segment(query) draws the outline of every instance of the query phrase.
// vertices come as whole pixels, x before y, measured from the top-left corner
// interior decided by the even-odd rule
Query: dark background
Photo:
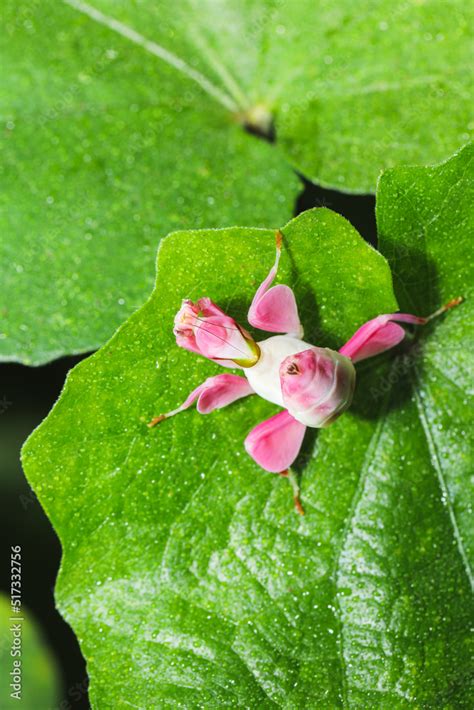
[[[10,569],[9,558],[11,545],[22,545],[22,603],[34,614],[43,634],[55,657],[61,674],[62,689],[58,706],[62,710],[79,710],[90,708],[85,690],[86,676],[85,664],[73,632],[55,609],[53,590],[61,558],[61,547],[55,533],[23,474],[19,461],[20,448],[30,433],[47,415],[60,393],[68,370],[80,361],[86,355],[64,358],[42,367],[30,368],[15,364],[0,364],[0,445],[2,453],[0,465],[0,536],[4,542],[5,558],[0,570],[0,587],[8,596],[10,588]],[[376,236],[375,215],[375,198],[371,196],[353,196],[319,188],[303,180],[303,189],[296,206],[295,215],[314,206],[326,206],[345,216],[369,242],[375,245]]]

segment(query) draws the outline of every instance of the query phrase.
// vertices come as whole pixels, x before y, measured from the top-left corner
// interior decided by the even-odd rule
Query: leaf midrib
[[[339,578],[341,558],[350,532],[357,507],[363,495],[366,481],[370,471],[371,462],[380,442],[381,437],[386,421],[385,415],[391,396],[392,391],[390,389],[380,410],[380,418],[369,441],[362,465],[358,482],[352,498],[350,508],[344,524],[343,530],[335,558],[334,567],[332,576],[336,591],[334,595],[334,605],[336,609],[339,624],[338,645],[341,667],[341,679],[342,703],[343,707],[349,707],[348,679],[346,663],[344,653],[344,625],[341,608],[337,591],[339,586]],[[392,369],[396,366],[394,362]]]
[[[338,639],[338,647],[341,669],[341,690],[343,707],[350,707],[349,702],[347,667],[344,654],[344,622],[337,592],[338,587],[341,557],[350,532],[353,528],[353,521],[358,504],[362,498],[371,463],[376,452],[387,420],[386,414],[394,391],[395,384],[388,392],[384,402],[380,408],[379,419],[367,447],[358,482],[352,498],[335,558],[332,577],[335,585],[334,603],[339,624]],[[420,371],[415,367],[415,376],[411,375],[418,419],[430,456],[430,464],[436,475],[441,492],[445,500],[453,535],[464,570],[471,589],[474,589],[474,579],[468,556],[457,522],[449,489],[446,483],[436,444],[432,436],[426,411],[419,390],[422,386]],[[397,358],[395,358],[391,370],[395,369]],[[429,386],[425,383],[425,388],[429,391]]]
[[[446,482],[437,446],[431,431],[428,414],[419,391],[422,387],[421,378],[421,374],[415,364],[414,370],[415,376],[411,376],[419,420],[430,455],[430,462],[432,467],[436,474],[442,496],[445,501],[458,551],[467,579],[472,590],[474,590],[474,579],[468,556],[457,522],[454,510],[453,503],[448,486]],[[426,382],[422,385],[429,394],[430,388]]]
[[[213,83],[205,76],[182,59],[157,43],[146,38],[131,27],[103,13],[94,7],[80,0],[63,0],[63,2],[75,10],[131,41],[162,60],[201,86],[203,90],[231,112],[235,113],[243,108],[236,103],[233,98]]]

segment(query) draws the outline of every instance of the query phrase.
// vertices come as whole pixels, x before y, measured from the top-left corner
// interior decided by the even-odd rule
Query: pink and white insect
[[[423,325],[463,299],[454,299],[427,318],[401,313],[381,315],[363,324],[338,352],[303,341],[303,331],[293,290],[285,285],[271,285],[276,276],[282,247],[282,234],[278,231],[276,235],[276,260],[268,275],[256,292],[248,312],[248,321],[255,328],[279,334],[256,342],[250,334],[208,298],[201,298],[195,303],[185,299],[174,320],[174,333],[178,345],[227,367],[243,369],[244,377],[228,373],[211,376],[193,390],[181,406],[174,410],[156,417],[149,423],[150,427],[189,408],[196,401],[199,414],[207,414],[246,396],[255,394],[283,408],[280,412],[253,428],[244,441],[246,452],[266,471],[290,477],[297,511],[303,513],[295,477],[290,468],[298,455],[307,427],[320,428],[329,426],[350,406],[356,382],[355,363],[388,350],[401,342],[406,333],[398,323]]]

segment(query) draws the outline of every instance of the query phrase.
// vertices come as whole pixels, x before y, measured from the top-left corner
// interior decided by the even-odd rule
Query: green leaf
[[[275,411],[275,406],[252,396],[206,418],[191,410],[151,431],[144,424],[155,414],[172,408],[218,367],[175,346],[172,321],[182,297],[207,295],[244,323],[249,301],[273,260],[273,232],[262,230],[228,229],[175,233],[162,242],[159,253],[157,287],[148,303],[130,318],[106,346],[71,372],[62,395],[52,413],[24,447],[24,468],[62,540],[64,555],[57,591],[59,607],[77,633],[88,664],[93,706],[225,707],[468,707],[469,656],[467,626],[471,611],[460,506],[468,504],[462,492],[454,503],[459,480],[445,481],[443,467],[455,465],[435,456],[428,428],[434,423],[430,414],[420,415],[424,392],[400,366],[410,355],[382,357],[359,368],[357,394],[352,410],[325,431],[310,433],[299,465],[306,516],[295,515],[287,481],[261,471],[244,452],[243,439],[251,427]],[[367,318],[397,309],[387,264],[343,218],[323,208],[303,214],[283,228],[285,244],[279,280],[294,286],[309,341],[338,348]],[[439,381],[437,436],[460,437],[457,417],[466,409],[454,384]],[[453,346],[460,346],[452,321],[463,324],[463,306],[422,333],[420,341],[427,350],[448,328]],[[453,245],[464,238],[462,204],[452,204]],[[419,171],[428,203],[444,167],[433,170],[426,186],[426,170]],[[433,215],[428,207],[407,216],[428,223]],[[462,153],[452,181],[457,180],[468,154]],[[396,209],[386,196],[387,209],[379,207],[379,217]],[[394,171],[381,184],[398,184]],[[465,460],[459,459],[457,473],[463,479]]]
[[[473,128],[471,99],[472,79],[466,69],[471,60],[472,13],[463,0],[422,0],[415,2],[328,0],[223,0],[216,5],[215,0],[190,0],[135,3],[129,0],[117,4],[114,0],[93,0],[91,4],[109,17],[114,17],[185,60],[232,97],[248,120],[265,129],[265,120],[274,117],[277,141],[293,165],[307,177],[320,184],[353,192],[373,192],[381,169],[405,162],[429,163],[445,158],[467,141]],[[87,13],[87,6],[79,0],[67,0],[70,4]]]
[[[414,360],[409,374],[417,386],[412,405],[413,412],[418,414],[419,437],[426,440],[433,469],[438,479],[442,497],[452,522],[455,540],[467,570],[474,557],[474,529],[471,522],[473,497],[471,474],[473,459],[469,430],[473,430],[474,419],[472,405],[473,384],[471,359],[474,348],[474,336],[472,238],[474,231],[474,145],[472,142],[446,163],[432,168],[410,167],[385,172],[379,183],[377,197],[377,219],[381,250],[387,256],[393,271],[397,297],[402,310],[427,314],[452,299],[462,296],[465,302],[447,315],[441,327],[435,328]]]
[[[40,3],[32,0],[21,7],[9,0],[4,9],[8,43],[4,55],[4,93],[3,184],[0,253],[0,359],[39,364],[61,355],[95,349],[111,336],[117,326],[145,300],[153,288],[153,258],[160,237],[177,228],[241,224],[277,226],[290,216],[300,183],[274,147],[243,132],[226,109],[208,97],[203,88],[133,43],[59,2]]]
[[[31,614],[23,609],[21,614],[14,614],[11,609],[10,601],[3,593],[0,597],[0,656],[2,672],[0,678],[0,703],[2,710],[9,710],[20,706],[24,710],[36,710],[57,707],[59,695],[59,682],[56,665],[40,634],[35,621]],[[17,660],[21,661],[21,700],[10,696],[16,689],[9,686],[15,678],[10,674],[18,667],[13,665]],[[16,636],[16,645],[19,638],[17,626],[21,627],[21,647],[17,645],[13,646],[14,652],[21,651],[21,655],[12,656],[11,653],[14,636],[12,630],[14,629]]]
[[[91,350],[101,345],[148,294],[152,285],[151,256],[160,237],[174,229],[233,225],[276,225],[288,217],[299,185],[286,161],[316,182],[354,192],[372,191],[381,168],[407,161],[429,162],[446,157],[467,139],[470,116],[469,72],[469,6],[462,0],[427,0],[413,3],[363,2],[266,1],[180,2],[141,3],[95,0],[93,7],[79,0],[19,4],[8,0],[5,10],[8,43],[5,58],[5,187],[1,245],[0,358],[38,364],[63,354]],[[267,133],[272,120],[276,127],[276,144],[272,146],[244,133],[240,124],[247,123]]]

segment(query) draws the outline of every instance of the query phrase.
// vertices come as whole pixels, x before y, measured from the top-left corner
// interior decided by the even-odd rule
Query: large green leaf
[[[299,182],[273,146],[243,132],[226,109],[208,97],[202,87],[126,39],[59,2],[17,4],[9,0],[3,11],[7,28],[3,67],[4,116],[2,212],[0,250],[0,359],[37,364],[63,354],[97,349],[146,298],[154,285],[153,258],[159,238],[177,227],[279,224],[290,216]]]
[[[60,685],[56,665],[41,635],[34,618],[28,611],[22,609],[20,614],[14,614],[9,598],[2,594],[0,598],[0,656],[2,672],[0,678],[0,707],[4,710],[20,707],[24,710],[51,710],[57,706],[60,694]],[[20,661],[21,677],[21,698],[10,697],[12,693],[18,692],[17,688],[9,687],[16,677],[11,674],[18,672],[18,661]],[[21,628],[21,637],[17,636]],[[15,655],[11,655],[12,647]],[[17,645],[20,640],[22,645]]]
[[[409,2],[388,0],[263,0],[164,0],[160,2],[124,0],[92,0],[91,5],[178,55],[230,95],[250,121],[265,122],[258,109],[274,119],[277,140],[290,160],[304,175],[318,183],[354,192],[372,192],[381,169],[405,162],[433,162],[447,157],[467,140],[472,129],[472,73],[468,72],[472,50],[472,8],[462,0],[413,0]],[[80,11],[90,13],[90,6],[79,0],[65,0]]]
[[[0,358],[38,364],[61,354],[93,349],[102,344],[150,292],[153,277],[150,258],[160,237],[173,229],[233,225],[276,225],[288,217],[298,184],[284,158],[314,181],[352,191],[373,190],[380,169],[405,160],[426,162],[444,158],[466,140],[469,126],[469,5],[462,0],[411,2],[332,2],[308,0],[228,0],[143,2],[95,0],[94,7],[79,0],[16,3],[8,0],[4,12],[7,27],[4,66],[6,102],[4,219],[0,226],[4,236],[0,250],[2,293],[0,300]],[[273,147],[244,133],[239,122],[265,127],[266,120],[275,122],[277,141]]]
[[[413,415],[417,413],[420,439],[424,436],[429,450],[432,469],[438,480],[442,498],[451,519],[455,540],[467,569],[474,556],[474,527],[472,523],[473,492],[471,475],[474,462],[471,436],[474,422],[472,396],[474,388],[472,358],[474,350],[473,307],[474,286],[472,252],[472,240],[474,233],[474,144],[470,144],[445,164],[430,168],[412,167],[386,171],[379,183],[377,197],[377,218],[380,247],[391,264],[398,301],[402,310],[428,313],[454,297],[464,296],[465,304],[450,313],[441,327],[435,329],[415,352],[404,375],[416,385],[411,407]]]
[[[60,608],[78,634],[91,676],[91,697],[95,707],[353,707],[468,707],[469,654],[467,626],[472,610],[467,569],[467,501],[463,489],[468,461],[461,417],[466,411],[464,387],[439,379],[428,355],[442,338],[449,345],[450,378],[456,378],[468,303],[423,332],[419,341],[405,356],[388,355],[359,368],[357,394],[352,410],[316,438],[310,435],[300,462],[305,518],[295,515],[285,480],[262,472],[244,452],[242,442],[249,429],[276,409],[255,396],[205,418],[191,410],[149,431],[144,424],[152,415],[177,405],[192,387],[217,369],[212,364],[175,347],[171,322],[182,297],[206,294],[243,322],[250,297],[273,260],[273,233],[264,230],[230,229],[173,234],[160,245],[157,286],[149,302],[125,323],[107,346],[72,370],[57,406],[24,447],[24,468],[62,540],[64,555],[57,593]],[[309,340],[337,347],[366,319],[397,308],[386,261],[359,237],[345,220],[324,208],[305,213],[283,228],[286,246],[279,279],[294,286]],[[428,225],[439,208],[440,181],[462,182],[469,155],[465,151],[446,166],[411,173],[413,195],[419,194],[420,208],[406,214],[405,233],[413,223]],[[453,251],[466,240],[465,204],[447,199],[451,254],[445,263],[442,300],[463,291]],[[400,226],[387,185],[399,190],[396,171],[384,178],[379,216],[386,243]],[[400,282],[422,294],[428,286],[424,281],[399,272]],[[436,403],[426,400],[426,378],[436,382]],[[422,386],[412,379],[413,363],[424,372]],[[436,259],[435,247],[425,242],[426,257]],[[391,215],[393,229],[383,221]]]

